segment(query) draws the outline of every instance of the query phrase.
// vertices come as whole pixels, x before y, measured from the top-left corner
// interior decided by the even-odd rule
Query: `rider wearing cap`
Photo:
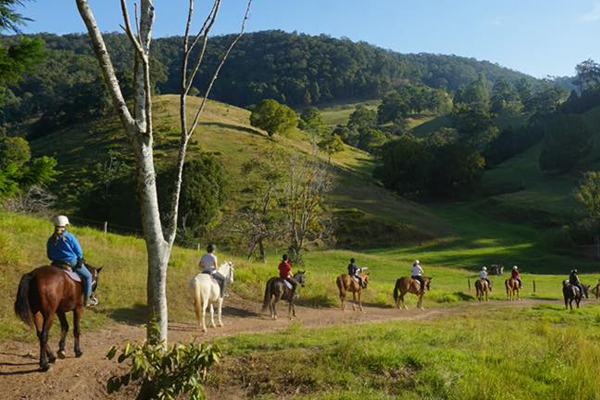
[[[583,287],[579,279],[578,275],[578,271],[576,269],[572,269],[570,273],[569,278],[569,283],[574,286],[578,288],[581,294],[583,295],[584,291],[583,292]]]
[[[422,275],[424,272],[420,265],[420,261],[418,259],[413,262],[411,273],[411,278],[420,282],[420,292],[424,292],[425,288],[425,283],[422,277]]]
[[[483,266],[479,273],[479,277],[484,280],[487,281],[489,290],[491,291],[492,289],[492,284],[489,278],[488,277],[487,268],[484,266]]]
[[[512,272],[511,273],[511,277],[517,281],[519,285],[519,289],[523,288],[522,287],[522,282],[520,278],[518,268],[517,266],[513,266]]]
[[[286,254],[284,254],[280,263],[278,267],[280,277],[292,285],[292,290],[295,295],[297,287],[298,282],[294,279],[291,271],[292,267],[289,261],[289,256]]]
[[[216,245],[210,243],[207,247],[207,253],[202,256],[199,261],[199,265],[202,269],[202,274],[208,274],[218,282],[220,289],[220,297],[228,296],[225,291],[226,287],[226,278],[222,274],[218,272],[217,268],[218,264],[216,255],[213,253],[216,249]]]
[[[85,306],[94,306],[98,304],[98,300],[94,297],[92,289],[92,275],[84,264],[82,248],[77,240],[67,229],[69,222],[68,218],[63,215],[52,217],[51,222],[55,225],[54,232],[47,242],[47,257],[51,260],[53,265],[60,266],[60,264],[67,264],[81,277],[82,283],[82,289],[85,301]]]

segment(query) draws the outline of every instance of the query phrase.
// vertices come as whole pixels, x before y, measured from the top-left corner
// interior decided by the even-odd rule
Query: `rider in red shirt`
[[[291,266],[288,255],[284,254],[281,262],[278,267],[279,271],[279,276],[291,284],[293,289],[292,289],[294,294],[296,292],[297,284],[291,272]]]
[[[511,273],[511,277],[517,281],[521,290],[522,287],[522,282],[519,275],[518,267],[516,266],[514,266]]]

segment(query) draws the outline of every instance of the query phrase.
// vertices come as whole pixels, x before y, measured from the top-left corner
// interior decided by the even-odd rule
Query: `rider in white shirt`
[[[199,261],[199,264],[202,269],[202,273],[211,275],[218,282],[220,289],[220,297],[226,296],[225,288],[226,284],[226,278],[222,274],[217,271],[218,265],[217,257],[214,253],[216,246],[210,243],[207,247],[207,253],[202,256]]]
[[[488,277],[487,268],[484,266],[483,266],[479,273],[479,277],[486,280],[490,291],[492,290],[492,285],[490,280]]]
[[[424,272],[420,265],[420,264],[419,260],[415,260],[415,261],[412,266],[411,273],[411,278],[420,282],[420,291],[424,291],[425,287],[425,284],[422,275]]]

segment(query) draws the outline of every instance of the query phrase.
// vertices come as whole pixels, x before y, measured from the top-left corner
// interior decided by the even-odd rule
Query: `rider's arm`
[[[81,247],[79,243],[76,238],[72,235],[69,235],[68,239],[69,241],[70,246],[75,254],[79,260],[83,259],[83,252]]]

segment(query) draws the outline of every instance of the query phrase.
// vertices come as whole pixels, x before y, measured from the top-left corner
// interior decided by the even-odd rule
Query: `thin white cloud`
[[[497,16],[496,17],[488,21],[489,24],[493,26],[502,26],[504,23],[503,17]]]
[[[600,2],[595,2],[592,10],[586,14],[581,17],[581,20],[585,22],[592,22],[600,20]]]

